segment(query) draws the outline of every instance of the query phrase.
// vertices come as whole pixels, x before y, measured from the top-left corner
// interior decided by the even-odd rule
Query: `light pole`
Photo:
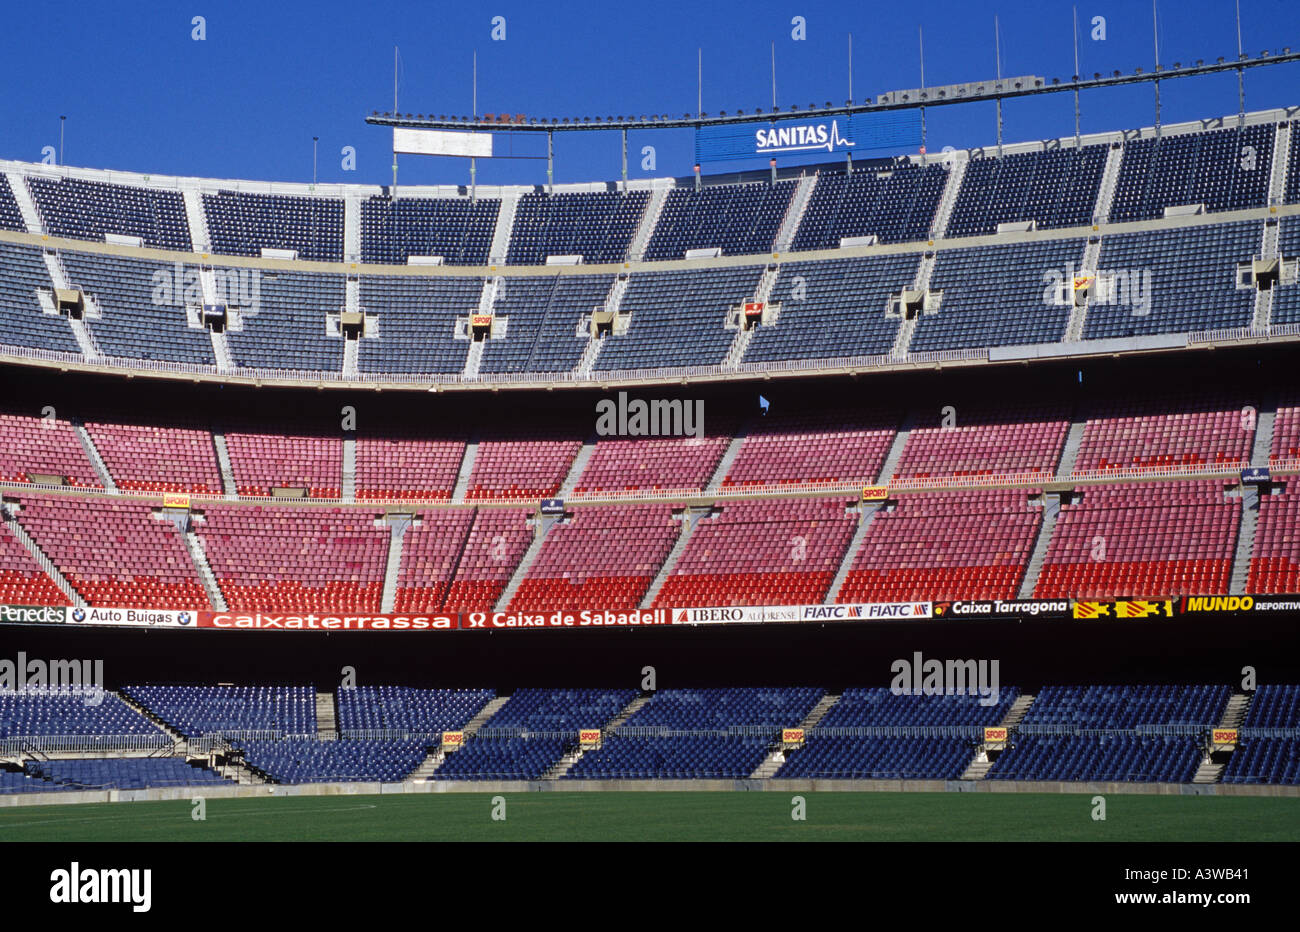
[[[317,158],[318,136],[313,136],[313,188],[317,182]]]
[[[59,164],[61,167],[64,163],[63,153],[64,149],[64,127],[66,119],[66,115],[60,115],[60,135],[59,158]]]

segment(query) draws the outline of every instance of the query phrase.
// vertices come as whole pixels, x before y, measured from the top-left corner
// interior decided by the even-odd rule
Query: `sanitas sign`
[[[830,152],[836,149],[846,149],[856,145],[852,140],[841,137],[838,119],[826,123],[790,125],[755,130],[755,155],[762,155],[819,150]]]

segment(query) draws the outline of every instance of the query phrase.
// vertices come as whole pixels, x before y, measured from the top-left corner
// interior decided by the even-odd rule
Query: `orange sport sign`
[[[1212,730],[1212,742],[1215,747],[1235,747],[1238,740],[1238,729],[1221,729],[1217,728]]]
[[[475,314],[471,316],[471,327],[486,327],[491,326],[493,318],[491,314]]]
[[[181,493],[164,493],[163,500],[164,507],[185,508],[189,508],[191,503],[191,499],[189,494]]]
[[[793,748],[802,747],[805,742],[806,735],[804,729],[800,728],[787,728],[782,730],[782,744],[783,748]]]
[[[579,745],[584,749],[598,748],[601,746],[602,736],[601,729],[581,729],[579,732]]]
[[[1004,727],[984,727],[984,740],[986,744],[1003,744],[1007,741],[1009,732],[1008,728]]]
[[[862,491],[862,501],[881,501],[886,499],[888,495],[888,487],[864,487]]]
[[[442,733],[442,750],[447,751],[458,749],[464,745],[464,731],[446,731]]]

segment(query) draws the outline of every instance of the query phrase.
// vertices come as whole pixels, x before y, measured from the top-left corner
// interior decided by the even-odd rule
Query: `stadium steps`
[[[342,442],[342,477],[341,500],[345,503],[356,503],[356,445],[355,432],[349,432],[344,435]],[[354,345],[354,341],[349,341]]]
[[[361,262],[361,234],[360,229],[361,199],[360,195],[348,195],[343,198],[344,213],[343,238],[344,260],[348,262]]]
[[[789,204],[781,225],[776,235],[773,247],[774,252],[782,253],[790,251],[814,191],[818,175],[813,173],[801,177]]]
[[[1087,421],[1079,414],[1071,423],[1065,439],[1055,475],[1056,480],[1067,481],[1072,474],[1074,470]]]
[[[718,492],[736,459],[747,435],[746,427],[742,425],[731,439],[711,478],[705,487],[707,492],[714,493]]]
[[[6,526],[17,539],[31,554],[41,568],[61,590],[74,606],[81,608],[88,607],[86,602],[35,541],[20,524],[13,511],[6,507],[0,506],[0,512]]]
[[[593,433],[585,441],[574,460],[569,471],[556,496],[563,499],[572,493],[594,452],[598,437]]]
[[[206,556],[203,541],[191,528],[183,532],[182,538],[213,609],[220,611],[228,611],[228,606]]]
[[[654,601],[688,543],[696,523],[709,509],[705,508],[698,514],[693,514],[692,509],[687,507],[680,516],[681,526],[679,535],[644,595],[639,607],[643,609],[653,606]]]
[[[1252,699],[1252,693],[1235,693],[1229,697],[1220,721],[1216,727],[1221,728],[1234,729],[1239,728],[1244,720]]]
[[[1112,146],[1108,151],[1106,160],[1098,190],[1098,194],[1093,213],[1093,224],[1108,224],[1117,188],[1123,153],[1122,146]]]
[[[1216,763],[1208,754],[1201,762],[1191,781],[1194,784],[1211,784],[1218,783],[1227,763]]]
[[[1251,328],[1258,330],[1266,329],[1270,326],[1275,288],[1265,289],[1256,288]],[[1272,258],[1279,257],[1279,243],[1280,233],[1279,224],[1264,223],[1263,232],[1259,254],[1261,258]]]
[[[79,320],[71,317],[65,317],[82,354],[86,359],[98,359],[102,356],[87,326],[84,318]],[[42,254],[48,272],[55,289],[68,289],[75,286],[71,285],[57,253],[51,250],[45,250]],[[102,315],[88,293],[84,297],[86,305],[85,317],[98,317]]]
[[[1088,304],[1080,305],[1072,305],[1067,321],[1064,338],[1064,343],[1076,343],[1082,340],[1085,322],[1087,317]],[[1096,236],[1095,241],[1090,240],[1086,243],[1080,267],[1075,274],[1081,276],[1095,276],[1100,258],[1101,238]],[[1073,283],[1071,281],[1068,293],[1073,301]]]
[[[324,741],[332,741],[338,739],[336,702],[334,693],[317,691],[315,695],[315,704],[317,731],[317,739]]]
[[[201,200],[201,193],[197,188],[187,187],[182,191],[182,196],[192,248],[195,253],[211,252],[210,236]]]
[[[1018,594],[1021,599],[1033,598],[1033,593],[1048,552],[1055,525],[1060,513],[1061,503],[1060,494],[1045,493],[1043,495],[1043,515],[1028,565],[1023,576]]]
[[[404,535],[412,525],[411,519],[404,515],[392,515],[385,519],[389,525],[390,539],[387,554],[380,609],[385,614],[394,612],[403,552]]]
[[[227,446],[224,430],[214,425],[212,435],[223,483],[224,493],[224,498],[228,500],[234,500],[238,499],[236,482],[233,472]]]
[[[425,782],[429,781],[437,770],[446,761],[446,752],[439,746],[436,750],[431,751],[416,769],[406,776],[403,782],[410,783]]]
[[[854,509],[861,512],[857,527],[842,557],[840,565],[826,593],[825,604],[834,604],[846,579],[874,517],[880,507],[879,503],[861,505]]]
[[[828,692],[822,696],[814,707],[796,727],[806,731],[815,727],[832,707],[838,702],[843,694]],[[770,753],[750,776],[750,779],[772,779],[787,759],[785,750],[779,747]]]
[[[213,769],[223,777],[234,781],[239,785],[266,785],[273,782],[262,773],[238,758],[227,757],[225,762],[217,764]]]
[[[746,328],[743,312],[738,318],[735,336],[722,364],[726,368],[736,368],[743,359],[752,340],[757,328]],[[774,263],[768,265],[761,276],[755,290],[753,301],[757,303],[767,303],[779,275],[779,267]]]
[[[614,332],[624,332],[626,320],[621,324],[619,315],[623,299],[629,286],[630,278],[616,275],[604,300],[603,311],[614,315]],[[601,348],[603,344],[601,340],[590,335],[589,325],[587,340],[583,353],[573,371],[578,378],[585,379],[590,377]],[[590,323],[589,316],[582,319]]]
[[[1292,138],[1294,123],[1289,120],[1279,124],[1275,136],[1275,144],[1272,158],[1269,191],[1269,205],[1282,204],[1285,196]]]
[[[542,777],[542,780],[551,781],[558,780],[564,777],[575,764],[581,759],[585,752],[580,745],[565,753]],[[609,736],[615,728],[622,724],[651,698],[651,693],[645,693],[634,698],[628,705],[601,727],[602,736]]]
[[[985,779],[993,763],[990,759],[986,750],[982,747],[976,750],[974,757],[959,779],[964,781]]]
[[[94,468],[97,477],[104,488],[110,493],[118,494],[119,490],[108,469],[83,423],[79,418],[70,418],[69,422],[75,431],[81,446]]]
[[[999,727],[1012,728],[1018,725],[1023,719],[1035,700],[1037,695],[1021,693],[1014,701],[1001,722],[999,722]]]
[[[514,220],[521,192],[509,189],[501,198],[498,214],[489,250],[489,265],[506,264]]]
[[[554,526],[554,522],[547,522],[529,519],[535,526],[535,535],[533,540],[529,545],[495,607],[496,612],[506,610],[543,545],[550,527]]]
[[[1242,510],[1232,568],[1229,591],[1230,595],[1245,595],[1254,545],[1260,505],[1259,488],[1254,485],[1246,485],[1242,487],[1240,499]]]
[[[893,345],[890,352],[891,357],[897,359],[905,358],[909,351],[911,342],[919,319],[919,315],[909,318],[904,316],[900,321],[900,325]],[[931,251],[921,257],[912,289],[924,292],[928,291],[936,262],[936,255]]]
[[[218,333],[209,329],[209,334],[218,371],[227,372],[235,368],[228,341],[225,332]]]
[[[105,690],[107,694],[115,696],[149,723],[167,735],[174,743],[176,754],[189,754],[188,740],[182,733],[165,722],[157,715],[133,697],[122,691]]]
[[[660,218],[670,190],[675,186],[670,178],[665,184],[656,183],[651,192],[636,231],[625,255],[629,261],[642,261]]]
[[[475,464],[479,443],[477,435],[472,435],[466,444],[452,497],[452,501],[456,503],[464,503],[469,481]]]
[[[963,180],[969,164],[969,153],[963,152],[955,154],[949,169],[945,186],[930,229],[930,239],[937,239],[945,237]]]
[[[903,421],[893,440],[875,484],[879,486],[888,486],[894,477],[912,430],[916,424],[916,413],[910,410],[904,417]]]
[[[46,233],[34,200],[23,176],[15,172],[6,172],[6,177],[17,206],[28,233],[39,235]]]
[[[466,738],[474,736],[509,700],[510,696],[496,696],[485,705],[464,727],[463,732]]]

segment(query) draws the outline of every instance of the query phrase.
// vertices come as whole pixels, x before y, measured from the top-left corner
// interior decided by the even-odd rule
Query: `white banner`
[[[80,608],[68,607],[65,611],[67,624],[113,626],[194,627],[197,619],[197,611],[113,608],[97,607]]]
[[[393,149],[394,153],[492,158],[492,135],[487,133],[453,132],[393,127]]]

